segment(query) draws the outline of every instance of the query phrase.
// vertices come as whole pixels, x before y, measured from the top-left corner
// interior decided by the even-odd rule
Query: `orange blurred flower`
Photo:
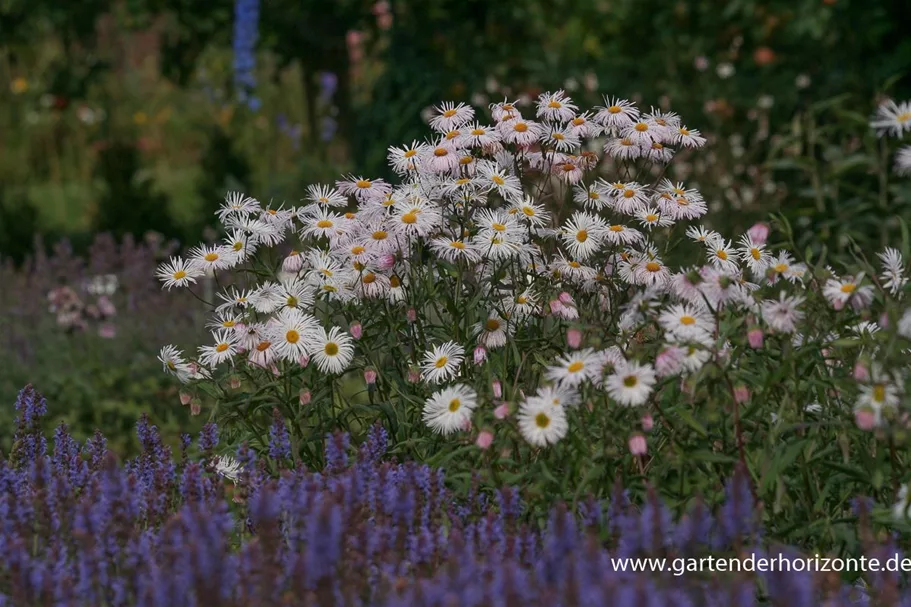
[[[13,94],[23,94],[29,90],[29,84],[27,80],[23,77],[17,77],[12,81],[10,85],[10,89]]]

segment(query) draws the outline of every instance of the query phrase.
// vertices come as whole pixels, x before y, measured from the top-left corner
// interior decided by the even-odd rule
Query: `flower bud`
[[[476,444],[480,449],[485,450],[490,447],[493,441],[494,435],[490,432],[486,430],[482,430],[479,434],[476,440]]]
[[[855,412],[855,417],[856,425],[862,430],[870,431],[876,426],[875,416],[873,412],[867,409],[860,409]]]
[[[863,363],[865,362],[859,360],[855,364],[853,372],[853,376],[855,380],[862,382],[869,381],[870,377],[869,371],[868,367]]]
[[[377,373],[374,369],[367,368],[364,372],[364,377],[365,381],[368,386],[372,386],[376,383]]]
[[[502,403],[494,410],[494,414],[496,418],[501,420],[506,418],[509,414],[509,407],[508,403]]]
[[[628,441],[628,447],[631,454],[635,456],[642,456],[647,454],[647,443],[645,437],[640,434],[633,434]]]
[[[407,378],[407,382],[414,384],[418,384],[421,378],[421,374],[420,370],[413,367],[408,369]]]
[[[408,322],[412,323],[416,322],[417,318],[417,313],[415,309],[410,307],[407,311],[406,315]]]
[[[650,432],[654,426],[654,420],[651,414],[645,414],[641,419],[641,424],[643,431]]]
[[[483,346],[479,346],[475,348],[473,356],[474,362],[476,365],[480,365],[485,361],[487,357],[487,351]]]
[[[743,403],[750,399],[750,392],[747,386],[743,385],[739,385],[734,388],[734,396],[735,402],[739,403]]]
[[[295,274],[299,272],[303,266],[303,259],[298,251],[292,251],[284,260],[282,266],[282,270],[288,273]]]
[[[201,402],[199,398],[193,397],[190,402],[190,407],[191,415],[196,416],[201,413]]]
[[[750,347],[754,349],[761,349],[764,344],[764,334],[761,328],[755,327],[748,330],[747,335],[748,342]]]
[[[577,349],[580,347],[582,340],[582,332],[577,329],[569,329],[567,332],[567,344],[569,348],[573,349]]]
[[[299,394],[299,399],[300,405],[304,406],[308,405],[311,401],[312,396],[310,391],[302,388]]]
[[[298,358],[298,363],[301,368],[305,368],[308,366],[310,359],[309,355],[305,354],[303,354]]]
[[[192,395],[187,392],[180,390],[179,397],[181,404],[185,406],[191,402]]]
[[[355,322],[350,325],[349,330],[350,333],[354,339],[361,339],[363,330],[362,326],[360,322]]]
[[[502,397],[502,383],[498,380],[494,380],[492,383],[492,390],[494,398],[499,399]]]
[[[758,245],[766,244],[771,229],[767,223],[760,222],[753,225],[747,232],[748,235],[753,242]]]
[[[558,297],[561,303],[569,305],[574,305],[574,301],[572,297],[569,293],[564,291],[560,293]]]

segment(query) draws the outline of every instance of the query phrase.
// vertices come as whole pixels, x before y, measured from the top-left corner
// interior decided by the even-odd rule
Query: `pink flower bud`
[[[231,389],[237,389],[241,387],[242,383],[240,378],[236,376],[232,376],[229,380],[229,385]]]
[[[310,359],[309,355],[305,354],[303,354],[298,358],[298,363],[301,368],[305,368],[308,366]]]
[[[635,456],[642,456],[647,454],[647,443],[645,437],[640,434],[634,434],[629,438],[628,445],[630,453]]]
[[[734,388],[734,398],[737,403],[743,403],[750,399],[750,392],[747,386],[743,385],[739,385]]]
[[[756,244],[766,244],[770,232],[770,228],[768,224],[761,222],[755,224],[749,229],[747,233],[751,240]]]
[[[299,399],[300,405],[304,406],[308,405],[311,401],[312,396],[310,390],[302,389],[299,394]]]
[[[573,349],[577,349],[580,347],[582,340],[582,332],[577,329],[569,329],[567,332],[567,343],[569,348]]]
[[[680,372],[686,353],[684,349],[678,346],[668,346],[659,352],[656,357],[655,364],[656,373],[661,377],[665,377],[674,375]]]
[[[889,329],[889,318],[887,312],[883,312],[880,317],[878,322],[879,326],[883,329]]]
[[[410,383],[415,384],[419,382],[421,378],[420,370],[413,368],[409,368],[407,375],[407,381]]]
[[[406,315],[408,322],[412,323],[416,322],[417,318],[417,313],[415,309],[410,307],[407,311]]]
[[[574,305],[574,301],[572,297],[569,293],[564,291],[559,294],[558,298],[563,304],[570,305]]]
[[[861,361],[857,361],[854,367],[853,374],[854,379],[861,382],[865,382],[869,380],[870,377],[869,370],[865,364]]]
[[[350,325],[349,330],[350,333],[354,339],[361,339],[363,331],[363,328],[360,322],[355,322]]]
[[[476,444],[480,449],[485,450],[490,447],[493,441],[494,436],[490,431],[485,430],[480,432],[476,440]]]
[[[271,364],[271,372],[272,372],[274,376],[278,377],[282,374],[278,368],[275,364]]]
[[[471,430],[473,426],[472,422],[470,418],[466,418],[463,422],[462,426],[462,430],[465,431],[469,431]]]
[[[475,348],[473,356],[474,362],[476,365],[480,365],[486,360],[487,356],[487,352],[485,348],[481,346]]]
[[[645,414],[641,419],[641,425],[644,431],[648,432],[651,431],[654,425],[654,420],[651,414]]]
[[[496,418],[501,420],[506,418],[509,414],[509,407],[508,403],[502,403],[494,410],[494,414]]]
[[[373,369],[365,369],[364,374],[364,378],[367,385],[371,385],[375,384],[377,376],[377,372]]]
[[[494,398],[499,399],[502,397],[502,383],[498,380],[494,380],[492,383],[492,390]]]
[[[840,300],[837,300],[833,301],[833,308],[838,311],[842,310],[843,309],[845,305],[845,301],[838,299]]]
[[[190,407],[191,415],[196,416],[201,413],[201,401],[197,398],[193,398],[190,403]]]
[[[764,342],[764,334],[761,328],[756,327],[748,330],[747,334],[748,342],[751,348],[756,349],[762,349]]]
[[[117,333],[116,328],[113,324],[108,323],[104,323],[99,327],[98,332],[99,336],[105,339],[111,339],[115,338]]]
[[[856,424],[860,429],[869,431],[875,427],[875,416],[872,411],[864,409],[855,411],[855,418]]]
[[[395,259],[394,255],[390,254],[382,255],[376,262],[379,270],[388,270],[392,268],[395,264]]]
[[[284,272],[295,274],[300,271],[303,265],[303,257],[296,251],[292,251],[284,260],[282,266]]]
[[[558,314],[562,310],[563,306],[562,302],[558,300],[551,300],[549,304],[552,314]]]
[[[181,390],[179,394],[179,397],[181,404],[185,406],[189,404],[192,398],[190,394],[182,390]]]

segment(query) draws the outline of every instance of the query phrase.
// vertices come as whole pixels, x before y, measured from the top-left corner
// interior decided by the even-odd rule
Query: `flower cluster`
[[[609,502],[583,501],[577,513],[558,506],[551,511],[545,526],[528,523],[518,491],[508,488],[456,498],[446,488],[442,471],[413,463],[393,464],[382,462],[387,440],[384,429],[376,425],[356,452],[342,434],[327,438],[326,459],[333,465],[322,474],[286,467],[277,477],[268,471],[269,463],[241,447],[237,459],[216,455],[219,433],[209,425],[197,440],[201,462],[189,457],[190,437],[184,436],[179,457],[163,444],[157,428],[142,420],[137,429],[142,452],[120,467],[99,433],[81,446],[60,426],[50,451],[37,430],[44,403],[29,385],[20,395],[18,444],[30,446],[10,461],[0,463],[0,509],[5,514],[0,536],[5,554],[0,569],[0,603],[7,605],[100,605],[139,607],[163,605],[400,605],[583,604],[754,605],[759,592],[772,604],[793,607],[893,604],[906,595],[898,573],[872,573],[858,585],[842,585],[806,568],[806,556],[793,549],[767,548],[762,542],[747,478],[738,474],[727,485],[726,500],[713,516],[707,505],[698,502],[677,522],[653,493],[638,507],[618,488]],[[794,564],[793,571],[712,573],[669,564],[707,556],[763,556]],[[866,544],[867,555],[885,559],[901,553],[892,542],[878,545]],[[666,564],[662,572],[656,567],[632,567],[622,559],[652,557]]]
[[[85,282],[84,287],[85,293],[95,298],[94,302],[86,304],[72,288],[65,286],[55,288],[48,293],[49,311],[55,315],[58,326],[69,331],[86,330],[90,325],[97,325],[99,335],[106,338],[113,338],[116,334],[116,328],[111,321],[116,316],[117,310],[110,298],[117,290],[117,275],[103,275],[93,277]]]
[[[774,334],[795,348],[819,348],[879,326],[869,317],[877,288],[884,298],[899,298],[907,280],[902,255],[893,248],[882,252],[882,281],[871,284],[864,273],[839,274],[830,268],[813,269],[792,251],[768,245],[769,225],[758,224],[733,240],[697,222],[709,208],[698,190],[666,177],[672,157],[703,146],[706,140],[672,111],[642,111],[625,99],[606,98],[604,106],[582,112],[563,91],[542,94],[530,109],[507,100],[490,106],[490,121],[482,121],[470,105],[448,102],[436,107],[428,122],[434,134],[426,141],[389,149],[389,163],[402,180],[399,185],[354,174],[329,185],[311,185],[304,206],[264,205],[248,195],[229,193],[218,215],[227,233],[223,244],[199,247],[159,268],[165,287],[187,287],[233,269],[234,285],[218,294],[221,302],[213,305],[213,342],[188,359],[170,345],[161,352],[165,370],[200,387],[214,379],[213,395],[218,403],[229,401],[218,376],[243,377],[260,386],[285,377],[285,387],[274,403],[298,421],[307,414],[288,408],[292,385],[304,391],[321,380],[302,370],[314,366],[324,376],[340,375],[354,365],[380,374],[377,389],[386,400],[423,401],[422,419],[433,432],[452,434],[503,419],[534,448],[552,445],[567,436],[574,405],[600,403],[613,412],[649,405],[664,386],[695,379],[707,366],[729,373],[746,351],[733,341],[741,319],[749,319],[749,346],[761,349],[765,334]],[[901,381],[888,380],[889,389],[862,392],[857,410],[872,409],[877,424],[884,408],[894,408]],[[821,329],[805,311],[823,305],[844,315]],[[730,395],[736,404],[748,399],[746,387],[731,385]],[[483,404],[499,401],[507,406],[494,412]],[[565,330],[569,349],[554,345]],[[911,317],[906,314],[898,332],[905,333]],[[340,399],[330,394],[330,410]]]

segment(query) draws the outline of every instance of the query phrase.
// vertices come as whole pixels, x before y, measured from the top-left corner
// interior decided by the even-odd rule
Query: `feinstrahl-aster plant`
[[[624,571],[617,558],[646,557],[670,560],[712,554],[744,557],[756,553],[791,562],[803,557],[793,550],[766,549],[756,524],[749,484],[741,474],[728,483],[728,500],[715,516],[698,504],[676,524],[654,494],[640,507],[633,506],[619,489],[610,502],[585,501],[576,513],[557,506],[541,524],[526,517],[516,491],[506,488],[491,494],[473,493],[458,499],[446,492],[443,471],[414,463],[384,463],[387,433],[377,424],[356,451],[343,433],[327,437],[326,468],[321,474],[288,465],[287,445],[272,445],[280,460],[267,460],[242,447],[235,458],[218,454],[218,434],[214,424],[205,427],[194,448],[186,435],[176,456],[162,444],[157,428],[143,420],[137,425],[142,454],[120,466],[99,434],[81,446],[60,426],[50,447],[38,428],[47,405],[30,385],[19,394],[16,444],[0,469],[0,606],[123,606],[130,607],[295,605],[470,606],[492,605],[747,606],[762,600],[786,607],[911,604],[911,596],[902,591],[897,574],[879,574],[850,585],[813,572],[739,573]],[[891,543],[867,546],[870,555],[898,554]],[[287,435],[276,431],[273,443],[287,442]]]

